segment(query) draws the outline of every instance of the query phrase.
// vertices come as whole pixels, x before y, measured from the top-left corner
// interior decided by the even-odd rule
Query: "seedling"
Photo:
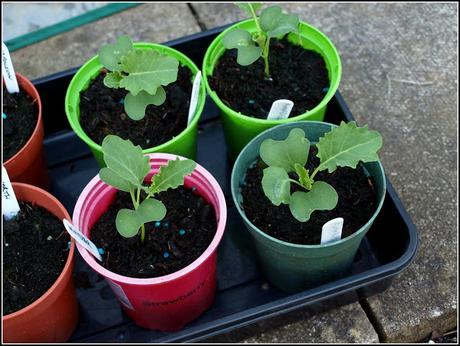
[[[377,152],[383,144],[381,134],[376,131],[369,131],[367,125],[358,128],[355,122],[346,123],[342,121],[339,127],[333,129],[320,138],[316,146],[318,150],[317,156],[320,160],[320,164],[311,172],[305,168],[308,158],[310,147],[310,142],[305,136],[305,132],[299,128],[292,129],[286,139],[279,141],[268,139],[262,142],[260,149],[260,157],[269,167],[265,168],[263,172],[262,186],[265,194],[274,205],[288,204],[292,214],[299,222],[305,222],[309,220],[312,213],[316,210],[332,210],[337,206],[338,196],[334,188],[324,181],[314,181],[318,172],[326,170],[330,173],[334,172],[338,166],[355,168],[359,162],[369,162],[378,161]],[[296,184],[306,191],[296,191],[291,196],[291,183]],[[294,171],[297,175],[297,179],[293,179],[288,175]]]
[[[269,57],[269,53],[270,39],[283,36],[288,33],[293,32],[298,32],[299,26],[299,20],[298,16],[290,14],[284,14],[279,6],[271,6],[263,10],[258,19],[257,13],[262,5],[261,3],[235,3],[238,7],[248,13],[253,18],[257,31],[253,33],[238,28],[227,33],[223,39],[223,44],[226,49],[237,48],[237,61],[239,65],[246,66],[252,64],[262,56],[265,66],[264,71],[267,78],[270,78]]]
[[[104,85],[110,88],[123,88],[128,91],[124,101],[124,107],[127,115],[134,120],[139,120],[145,117],[145,110],[147,106],[152,104],[158,106],[164,103],[166,97],[166,93],[163,87],[177,80],[179,62],[174,57],[163,55],[154,50],[135,50],[131,38],[125,35],[117,37],[117,44],[109,44],[100,48],[98,54],[101,64],[109,71],[104,79]]]
[[[155,221],[160,222],[166,215],[166,208],[162,202],[152,197],[163,191],[183,185],[185,176],[191,174],[196,166],[195,162],[189,159],[183,160],[178,159],[169,161],[167,165],[161,167],[158,173],[153,176],[149,186],[144,186],[144,180],[150,169],[149,158],[143,155],[141,146],[134,146],[130,140],[124,140],[117,136],[109,135],[104,138],[102,145],[103,156],[107,167],[101,169],[99,175],[102,181],[122,191],[130,193],[134,209],[122,209],[118,211],[116,219],[116,229],[124,237],[128,238],[136,236],[141,228],[141,242],[145,237],[145,223]],[[146,196],[141,201],[141,191],[145,192]]]

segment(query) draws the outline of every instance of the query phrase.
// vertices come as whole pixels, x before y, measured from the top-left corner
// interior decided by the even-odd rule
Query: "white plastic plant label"
[[[321,245],[330,243],[341,239],[342,231],[344,220],[344,219],[340,217],[331,220],[325,223],[322,228],[321,241]]]
[[[65,227],[68,232],[75,240],[76,241],[86,249],[95,257],[100,261],[102,261],[102,258],[96,245],[89,240],[85,235],[66,219],[63,219],[63,223]]]
[[[5,82],[5,85],[9,93],[19,93],[19,88],[12,62],[7,46],[2,42],[2,72],[3,78]]]
[[[267,117],[267,120],[276,120],[287,119],[289,116],[292,109],[294,105],[293,101],[285,99],[281,99],[273,102],[271,108]]]
[[[121,286],[117,284],[111,280],[106,278],[106,280],[116,296],[117,296],[119,300],[123,305],[129,309],[134,310],[134,309],[130,301]]]
[[[198,71],[198,72],[195,77],[192,90],[190,104],[188,116],[188,124],[189,126],[192,121],[193,117],[195,113],[198,101],[199,94],[201,83],[201,71]]]
[[[16,216],[20,209],[19,205],[12,186],[6,169],[2,165],[2,213],[6,220],[9,220]]]

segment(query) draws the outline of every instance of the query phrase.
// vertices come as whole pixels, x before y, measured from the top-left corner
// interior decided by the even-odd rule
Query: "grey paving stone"
[[[118,35],[127,34],[131,36],[134,41],[142,41],[158,43],[163,42],[201,31],[191,11],[185,3],[174,3],[169,4],[149,3],[119,13],[88,24],[18,50],[12,53],[15,70],[32,79],[74,67],[78,66],[96,54],[99,47],[104,44],[113,43]]]
[[[226,334],[218,336],[210,340],[204,340],[204,342],[229,343],[233,342],[256,343],[319,343],[323,342],[334,343],[374,343],[379,342],[378,336],[359,303],[353,303],[330,311],[310,316],[301,311],[288,317],[278,317],[275,319],[260,322],[249,328],[245,328]],[[283,326],[278,323],[281,319],[286,319]]]
[[[446,331],[457,326],[457,187],[457,142],[458,128],[457,115],[457,63],[458,6],[454,4],[361,4],[289,3],[282,7],[300,15],[301,19],[319,28],[334,42],[341,55],[343,67],[342,81],[339,89],[358,122],[380,131],[384,138],[384,147],[381,152],[381,158],[387,173],[419,230],[421,243],[416,261],[394,282],[392,287],[384,293],[368,300],[370,312],[375,316],[382,340],[395,342],[418,341],[429,335],[432,330]],[[246,17],[232,4],[193,4],[202,22],[210,29]]]
[[[3,6],[3,40],[5,41],[37,30],[47,26],[52,25],[95,9],[104,6],[104,3],[68,3],[5,3]]]

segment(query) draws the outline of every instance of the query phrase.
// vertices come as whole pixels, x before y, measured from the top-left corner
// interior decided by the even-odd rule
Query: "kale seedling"
[[[145,110],[147,106],[153,104],[157,106],[163,104],[166,98],[166,94],[163,87],[177,80],[179,62],[174,57],[163,55],[154,50],[135,50],[131,38],[125,35],[117,37],[117,44],[109,44],[100,48],[98,54],[101,64],[109,71],[104,79],[105,86],[112,88],[125,88],[128,92],[124,101],[124,105],[126,113],[132,120],[141,120],[145,115]]]
[[[270,6],[262,11],[259,19],[256,12],[261,8],[262,3],[236,3],[237,6],[252,16],[257,30],[254,34],[242,29],[236,29],[229,32],[225,35],[222,42],[226,49],[237,48],[237,60],[238,64],[245,66],[249,65],[256,61],[261,55],[265,66],[264,71],[267,78],[270,78],[269,59],[269,54],[270,38],[279,37],[291,32],[299,33],[299,20],[298,16],[290,14],[283,14],[282,9],[278,6]]]
[[[162,202],[152,197],[163,191],[183,185],[185,176],[191,174],[196,166],[195,162],[189,159],[183,160],[178,159],[169,161],[167,165],[161,167],[157,174],[152,177],[150,186],[143,186],[144,179],[150,170],[149,158],[143,155],[141,146],[134,146],[130,140],[124,140],[117,136],[109,135],[104,138],[102,149],[107,167],[101,169],[99,175],[102,181],[122,191],[129,192],[135,209],[122,209],[118,211],[116,219],[116,228],[121,235],[128,238],[137,235],[141,228],[141,240],[144,241],[145,235],[145,223],[155,221],[161,221],[166,214],[166,208]],[[141,190],[147,194],[141,202]]]
[[[316,145],[318,150],[317,156],[320,160],[320,164],[311,172],[305,168],[309,155],[310,143],[302,129],[298,128],[292,129],[286,139],[279,141],[268,139],[262,142],[260,149],[260,157],[269,167],[264,169],[262,183],[263,191],[274,205],[288,204],[292,215],[300,222],[308,221],[312,212],[316,210],[332,210],[337,206],[338,196],[334,188],[324,181],[315,181],[315,177],[318,172],[326,170],[330,173],[334,172],[338,166],[355,168],[360,161],[365,162],[378,161],[377,151],[381,148],[383,142],[380,133],[368,130],[367,125],[358,128],[355,122],[346,123],[342,121],[339,127],[333,129],[320,138]],[[307,191],[296,191],[291,195],[290,188],[292,182]],[[298,179],[291,179],[287,173],[296,172]]]

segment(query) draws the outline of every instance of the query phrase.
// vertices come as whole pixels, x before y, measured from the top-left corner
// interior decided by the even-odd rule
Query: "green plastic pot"
[[[265,233],[254,225],[246,216],[241,206],[242,202],[240,183],[244,181],[247,169],[254,163],[258,156],[261,143],[266,139],[282,140],[287,137],[291,129],[300,128],[304,130],[307,137],[312,143],[316,143],[323,134],[330,131],[335,125],[323,122],[311,121],[298,122],[282,124],[265,131],[254,138],[240,153],[233,168],[231,179],[231,189],[233,200],[242,219],[254,241],[256,251],[263,271],[267,279],[278,288],[289,293],[301,291],[342,277],[347,274],[359,247],[362,239],[371,226],[381,209],[384,201],[386,190],[386,181],[382,165],[379,161],[364,164],[365,170],[373,178],[378,199],[378,207],[368,222],[358,230],[349,236],[338,241],[323,245],[305,245],[295,244],[279,240]],[[348,215],[342,215],[346,222]]]
[[[254,118],[235,111],[228,107],[210,87],[208,80],[208,76],[212,76],[214,68],[220,58],[226,50],[222,43],[223,38],[225,34],[237,28],[244,29],[250,32],[255,32],[256,28],[253,20],[249,19],[238,23],[230,27],[217,36],[208,48],[205,55],[203,65],[203,80],[208,93],[221,111],[228,152],[231,159],[235,159],[238,154],[247,143],[258,134],[267,129],[277,125],[293,121],[308,120],[312,120],[323,121],[327,105],[336,92],[340,82],[342,68],[340,57],[336,48],[326,35],[314,27],[301,21],[299,29],[302,40],[302,46],[306,49],[315,51],[322,55],[328,71],[330,83],[329,89],[322,101],[314,108],[300,115],[286,119],[280,120],[269,120]],[[287,38],[291,43],[299,44],[299,34],[290,33]]]
[[[99,61],[99,57],[96,55],[84,64],[75,74],[68,87],[65,99],[65,111],[69,122],[74,132],[88,145],[100,167],[104,167],[105,163],[103,159],[102,148],[85,133],[80,124],[80,110],[79,106],[80,100],[80,92],[86,90],[89,86],[91,81],[98,76],[102,67]],[[205,104],[206,94],[205,85],[201,83],[197,107],[191,124],[177,136],[162,144],[151,148],[144,149],[143,154],[158,152],[175,154],[189,158],[195,159],[196,155],[197,134],[198,130],[198,123]],[[199,69],[189,58],[175,49],[158,44],[148,43],[133,43],[136,49],[146,50],[153,49],[163,54],[175,57],[179,61],[181,65],[186,66],[191,70],[194,76],[198,73]]]

